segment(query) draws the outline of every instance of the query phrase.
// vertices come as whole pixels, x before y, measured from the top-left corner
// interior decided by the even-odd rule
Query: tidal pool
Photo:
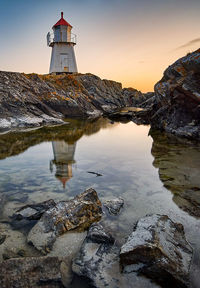
[[[186,236],[195,251],[191,268],[191,287],[199,287],[200,279],[199,275],[200,269],[200,236],[199,232],[200,224],[200,146],[196,143],[181,140],[153,130],[149,137],[149,126],[137,125],[132,122],[126,123],[111,122],[107,119],[102,118],[96,121],[67,120],[67,125],[52,127],[46,127],[35,130],[15,132],[0,135],[0,233],[10,233],[10,238],[17,241],[9,241],[6,250],[0,247],[0,259],[9,259],[15,252],[22,256],[38,256],[37,252],[26,244],[25,237],[29,227],[11,226],[11,216],[19,207],[32,203],[36,203],[50,199],[57,201],[70,199],[90,187],[94,188],[102,201],[121,196],[126,203],[119,216],[110,217],[109,222],[110,229],[119,245],[123,244],[127,236],[132,230],[135,221],[144,216],[151,213],[167,214],[171,219],[184,225]],[[10,253],[11,245],[14,250]],[[96,172],[103,176],[97,176]]]

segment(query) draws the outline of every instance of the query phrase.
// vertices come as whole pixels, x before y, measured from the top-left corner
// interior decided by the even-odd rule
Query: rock
[[[51,288],[58,287],[63,287],[61,277],[60,266],[62,262],[58,257],[28,257],[24,258],[20,258],[10,259],[2,262],[0,266],[0,287],[3,288],[14,287],[18,288],[31,287],[31,288],[38,287],[47,287]]]
[[[121,198],[114,198],[116,199],[108,200],[104,201],[103,206],[107,208],[108,212],[112,215],[116,215],[119,214],[120,211],[124,204],[124,200]]]
[[[0,129],[6,130],[18,127],[22,128],[31,127],[39,127],[43,125],[58,124],[63,124],[63,118],[72,117],[96,118],[104,114],[109,114],[121,107],[137,105],[146,100],[149,96],[134,89],[122,89],[121,83],[108,80],[103,80],[96,76],[91,74],[75,74],[71,75],[63,73],[59,75],[44,75],[17,73],[0,71]]]
[[[10,225],[1,223],[0,226],[0,262],[7,259],[14,258],[32,256],[37,256],[39,255],[38,251],[35,251],[35,249],[27,244],[25,235],[19,231],[13,230],[11,229]]]
[[[17,210],[15,214],[13,216],[14,219],[19,220],[25,219],[28,220],[36,220],[40,219],[43,213],[47,210],[54,207],[57,204],[54,202],[55,201],[51,199],[40,203],[35,204],[31,204],[24,206]]]
[[[6,194],[0,193],[0,217],[3,212],[4,207],[6,200],[6,196],[4,195]]]
[[[101,203],[99,199],[95,190],[90,188],[73,199],[69,201],[62,201],[58,203],[52,208],[46,211],[39,220],[29,233],[27,238],[28,242],[32,244],[39,250],[44,253],[46,253],[50,251],[54,242],[55,242],[57,236],[61,235],[67,231],[80,227],[81,229],[85,229],[90,226],[93,222],[97,221],[101,218],[102,212]]]
[[[151,117],[150,121],[153,128],[164,130],[169,133],[171,133],[181,137],[196,139],[200,140],[200,85],[199,81],[200,73],[200,49],[199,49],[179,59],[165,70],[163,77],[155,86],[155,100],[150,113]]]
[[[135,226],[134,230],[126,242],[121,248],[120,255],[120,260],[123,266],[136,264],[139,272],[151,278],[158,283],[162,285],[162,287],[188,287],[189,283],[189,272],[192,255],[192,249],[186,240],[183,227],[182,225],[171,221],[167,215],[152,215],[151,216],[147,216],[139,220]]]
[[[84,278],[89,285],[89,287],[102,288],[106,287],[113,288],[129,287],[138,288],[144,287],[147,288],[153,288],[158,286],[151,283],[146,279],[142,277],[137,276],[135,272],[124,274],[126,273],[121,273],[121,269],[119,261],[119,254],[120,248],[113,244],[113,237],[107,232],[103,226],[98,223],[91,226],[79,252],[76,257],[73,261],[72,268],[73,272],[77,275]]]
[[[151,152],[154,158],[153,164],[158,170],[159,175],[160,179],[165,187],[172,192],[173,198],[174,203],[180,208],[191,216],[200,217],[200,179],[199,175],[200,159],[200,147],[199,143],[183,138],[179,138],[173,135],[166,133],[162,133],[159,131],[155,131],[151,130],[151,137],[153,138],[153,142]]]

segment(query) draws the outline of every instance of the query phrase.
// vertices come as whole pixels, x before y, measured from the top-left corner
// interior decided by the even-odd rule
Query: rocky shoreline
[[[109,199],[102,204],[95,190],[90,188],[73,199],[56,203],[52,200],[32,205],[27,205],[17,210],[12,217],[12,221],[20,221],[22,226],[29,222],[33,222],[33,226],[28,233],[25,250],[29,251],[29,256],[10,247],[11,255],[4,249],[9,249],[7,233],[3,232],[5,237],[1,237],[0,248],[0,253],[3,258],[0,267],[0,284],[2,288],[11,287],[72,287],[74,275],[85,278],[90,287],[102,288],[107,287],[113,288],[128,287],[141,287],[145,284],[147,288],[149,283],[143,276],[151,279],[156,283],[148,287],[156,287],[158,283],[163,287],[189,287],[189,272],[193,252],[185,237],[183,226],[170,220],[169,216],[156,214],[146,216],[133,225],[133,231],[128,238],[124,240],[122,246],[117,243],[112,235],[115,231],[110,230],[107,223],[107,213],[116,218],[123,208],[124,202],[122,198]],[[36,257],[34,249],[38,250]]]
[[[123,89],[120,83],[108,80],[102,80],[97,76],[90,74],[74,74],[46,75],[28,74],[0,71],[0,128],[2,131],[16,128],[39,127],[45,125],[63,124],[66,117],[87,118],[97,118],[103,115],[107,115],[122,107],[129,106],[134,106],[150,97],[149,93],[144,94],[134,89],[130,88]]]

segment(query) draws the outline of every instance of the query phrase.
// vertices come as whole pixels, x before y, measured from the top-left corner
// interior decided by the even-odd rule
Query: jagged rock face
[[[62,123],[62,119],[68,117],[98,117],[103,113],[110,113],[120,107],[133,105],[135,96],[137,96],[137,102],[143,101],[142,93],[133,89],[127,95],[127,91],[123,90],[121,84],[113,81],[103,80],[96,76],[91,74],[77,74],[69,75],[65,74],[57,75],[48,75],[26,74],[0,71],[0,128],[8,129],[14,127],[31,127],[40,126],[46,124],[57,124]]]
[[[109,213],[109,214],[113,215],[117,215],[121,212],[120,211],[124,204],[124,200],[121,198],[114,198],[116,199],[108,200],[104,201],[103,206],[104,204],[104,208],[105,206]]]
[[[61,235],[66,232],[74,229],[78,227],[85,229],[90,226],[93,222],[97,221],[101,218],[102,212],[101,203],[99,199],[95,190],[91,188],[72,199],[68,201],[63,201],[59,202],[53,207],[47,210],[36,224],[31,230],[28,235],[27,239],[29,243],[33,244],[38,250],[45,254],[50,251],[55,241],[57,236]]]
[[[138,272],[151,278],[164,287],[189,287],[189,272],[192,255],[192,249],[186,240],[182,224],[175,223],[169,219],[169,217],[165,215],[150,215],[152,216],[147,216],[139,220],[135,226],[134,230],[125,244],[121,247],[120,256],[121,262],[124,267],[128,265],[136,265]]]
[[[185,57],[179,59],[165,70],[163,78],[155,85],[155,95],[154,106],[152,111],[151,120],[152,127],[161,129],[179,136],[190,138],[200,139],[200,48],[198,50],[185,56]]]
[[[151,152],[154,157],[153,165],[158,169],[160,179],[163,183],[163,185],[173,193],[173,200],[176,204],[180,208],[190,214],[191,216],[200,217],[200,179],[199,175],[200,159],[200,146],[198,142],[196,143],[190,140],[177,137],[167,133],[163,133],[156,131],[151,130],[151,135],[153,139],[152,149]]]

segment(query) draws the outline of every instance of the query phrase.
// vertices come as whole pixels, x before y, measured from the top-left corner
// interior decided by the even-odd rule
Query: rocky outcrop
[[[91,74],[72,74],[48,75],[26,74],[0,71],[0,129],[8,129],[16,127],[35,127],[47,124],[56,124],[63,123],[62,119],[69,117],[96,118],[103,114],[109,114],[120,107],[129,106],[141,102],[149,96],[145,96],[140,92],[134,89],[123,89],[121,84],[113,81],[103,80],[96,76]]]
[[[91,188],[72,199],[68,201],[63,201],[59,202],[53,207],[47,210],[36,224],[31,230],[28,235],[27,239],[28,243],[32,244],[40,251],[45,254],[51,250],[54,243],[57,237],[70,230],[72,230],[78,227],[85,229],[90,226],[93,222],[97,221],[101,218],[102,212],[101,203],[99,199],[95,190]]]
[[[153,128],[157,128],[176,135],[179,136],[196,139],[200,140],[200,48],[196,52],[190,53],[176,61],[175,63],[171,65],[165,70],[163,78],[155,85],[155,97],[153,100],[154,103],[151,112],[151,119],[150,121]]]
[[[153,215],[151,216],[147,216],[139,220],[135,226],[133,231],[126,243],[121,248],[120,255],[120,259],[123,266],[132,265],[136,265],[134,269],[138,269],[138,272],[151,278],[158,283],[162,285],[162,287],[189,287],[189,272],[192,255],[192,249],[186,240],[183,227],[181,224],[175,223],[169,219],[167,215]]]
[[[151,152],[154,158],[153,164],[158,170],[159,175],[160,179],[165,187],[172,192],[173,198],[172,198],[178,207],[190,214],[191,216],[200,217],[200,179],[199,175],[200,159],[200,147],[199,143],[194,143],[194,141],[177,137],[173,135],[166,133],[162,133],[159,131],[155,131],[151,130],[150,133],[153,140],[152,148]]]

